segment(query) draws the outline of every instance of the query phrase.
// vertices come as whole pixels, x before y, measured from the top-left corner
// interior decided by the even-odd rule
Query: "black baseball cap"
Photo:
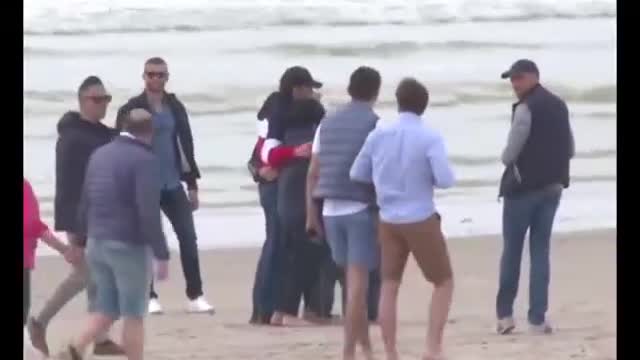
[[[510,69],[502,73],[501,76],[502,79],[506,79],[516,74],[529,73],[533,73],[539,76],[539,71],[537,65],[533,61],[526,59],[520,59],[513,64]]]
[[[285,84],[292,88],[298,86],[309,86],[313,88],[321,88],[323,84],[313,78],[309,70],[301,66],[294,66],[285,70],[281,78],[281,84]]]

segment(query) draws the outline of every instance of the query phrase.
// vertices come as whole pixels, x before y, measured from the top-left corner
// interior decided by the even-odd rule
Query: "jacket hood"
[[[262,106],[258,112],[257,115],[258,120],[263,120],[269,118],[277,101],[280,97],[280,93],[278,92],[272,92],[264,102]]]

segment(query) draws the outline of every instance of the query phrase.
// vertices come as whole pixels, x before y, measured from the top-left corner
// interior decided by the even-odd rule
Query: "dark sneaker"
[[[111,340],[107,340],[100,343],[96,343],[94,347],[94,355],[99,356],[124,356],[125,352],[122,347]]]
[[[33,347],[48,357],[49,355],[49,349],[46,340],[46,332],[43,326],[34,319],[35,318],[29,317],[27,324],[27,329],[31,344],[33,345]]]

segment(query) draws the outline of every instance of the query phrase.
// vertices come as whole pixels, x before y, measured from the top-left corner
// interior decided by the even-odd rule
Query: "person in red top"
[[[69,252],[69,247],[61,241],[51,232],[46,224],[40,219],[39,205],[32,188],[29,182],[23,178],[23,326],[25,325],[29,311],[30,303],[30,275],[35,263],[35,252],[39,238],[59,253],[65,256],[65,259],[70,262],[74,261],[72,256],[73,252]]]

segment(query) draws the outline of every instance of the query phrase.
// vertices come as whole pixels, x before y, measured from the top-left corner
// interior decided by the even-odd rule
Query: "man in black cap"
[[[540,84],[538,67],[532,60],[518,60],[502,76],[503,80],[509,78],[518,100],[513,106],[511,128],[506,146],[502,154],[502,161],[506,167],[501,180],[499,197],[504,197],[503,214],[503,249],[500,266],[500,274],[496,308],[498,321],[497,330],[499,334],[509,334],[514,330],[513,305],[517,294],[521,260],[525,236],[528,230],[531,261],[528,320],[531,332],[539,334],[551,334],[553,329],[545,317],[548,306],[548,291],[550,275],[550,240],[554,219],[563,189],[569,186],[570,159],[574,156],[574,144],[567,104]]]

